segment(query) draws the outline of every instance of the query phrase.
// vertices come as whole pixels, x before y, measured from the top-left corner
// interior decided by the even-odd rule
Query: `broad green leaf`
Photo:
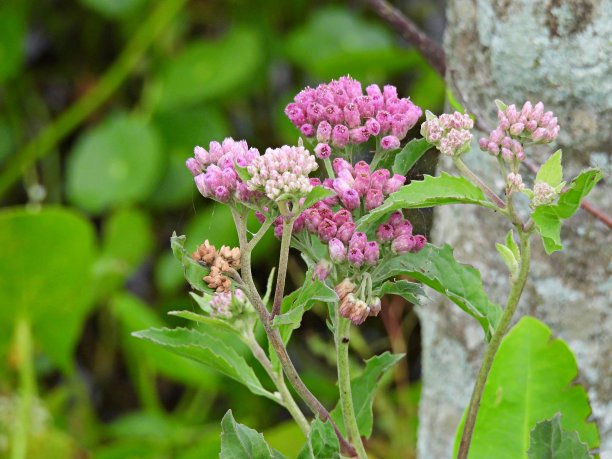
[[[253,370],[242,357],[236,351],[234,347],[210,333],[204,333],[206,329],[198,331],[192,329],[178,328],[173,329],[163,328],[159,329],[152,328],[132,333],[135,337],[151,341],[174,352],[179,355],[189,358],[210,367],[243,384],[252,392],[278,402],[275,395],[264,389]]]
[[[479,271],[471,266],[459,263],[454,259],[452,246],[446,245],[438,247],[427,243],[422,250],[416,253],[408,253],[394,257],[378,266],[371,274],[375,284],[389,278],[401,275],[408,275],[446,296],[466,312],[478,320],[483,328],[485,336],[489,339],[501,316],[501,307],[491,302],[483,289],[481,277]]]
[[[395,155],[393,167],[393,172],[402,175],[406,175],[423,155],[433,146],[423,138],[420,139],[414,139],[407,143],[401,151]]]
[[[551,330],[536,318],[525,316],[513,327],[503,340],[494,361],[486,383],[472,439],[469,459],[526,459],[530,441],[530,433],[538,421],[550,418],[558,413],[562,414],[561,424],[566,431],[577,431],[583,441],[591,448],[595,448],[600,444],[596,423],[586,421],[591,412],[586,391],[581,385],[575,383],[578,371],[575,357],[565,342],[552,337]],[[458,428],[455,444],[457,449],[463,428],[463,420]]]
[[[259,35],[251,29],[242,28],[234,30],[220,40],[194,42],[173,59],[168,60],[157,79],[159,94],[158,104],[162,111],[189,106],[213,98],[218,98],[232,93],[248,85],[256,74],[263,60],[263,48]]]
[[[420,284],[415,283],[404,280],[398,280],[396,281],[386,281],[378,288],[374,292],[375,296],[381,297],[387,294],[402,296],[407,301],[413,304],[420,304],[418,296],[425,296],[422,288]]]
[[[593,457],[589,453],[587,445],[581,441],[577,432],[564,430],[561,424],[561,415],[557,414],[551,419],[538,422],[531,432],[530,437],[530,447],[528,451],[528,455],[529,459],[548,459],[552,458],[575,459],[590,459]]]
[[[562,160],[562,150],[557,150],[554,154],[549,157],[545,163],[541,166],[536,175],[535,182],[544,182],[554,188],[558,186],[563,181],[563,172],[561,160]]]
[[[20,5],[19,2],[4,2],[0,7],[0,83],[18,74],[22,66],[25,57],[26,43],[26,16],[25,5]]]
[[[373,415],[372,406],[375,394],[381,378],[397,363],[404,357],[404,354],[392,354],[387,351],[382,354],[373,357],[366,361],[366,366],[361,375],[351,380],[353,405],[359,429],[361,435],[369,438],[371,436],[373,427]],[[332,417],[341,431],[344,431],[344,425],[339,404],[331,413]]]
[[[109,18],[125,18],[140,10],[149,0],[79,0],[84,5]]]
[[[283,459],[283,455],[269,447],[262,434],[244,425],[237,423],[233,417],[232,411],[230,409],[222,419],[221,424],[222,427],[220,459]]]
[[[306,197],[306,198],[302,206],[303,209],[307,209],[316,203],[328,197],[336,195],[335,191],[325,187],[318,185],[313,188]]]
[[[303,26],[293,31],[286,39],[286,51],[290,59],[297,65],[316,77],[323,79],[335,78],[348,73],[355,78],[362,79],[375,80],[389,73],[413,67],[418,58],[417,52],[403,50],[396,45],[393,35],[379,24],[367,21],[349,10],[336,7],[331,7],[318,10],[306,20]],[[317,52],[311,51],[317,48]]]
[[[207,326],[215,327],[226,330],[230,332],[238,333],[238,330],[231,325],[227,321],[213,317],[195,313],[191,311],[182,310],[184,311],[171,311],[167,313],[173,316],[179,317]]]
[[[96,127],[88,131],[80,138],[69,159],[67,174],[67,190],[69,198],[73,203],[90,212],[98,214],[113,206],[144,201],[153,190],[161,175],[162,155],[159,137],[151,125],[140,119],[122,113],[109,118]]]
[[[174,232],[171,238],[171,245],[172,251],[176,259],[180,262],[183,267],[185,279],[188,281],[192,289],[202,292],[213,292],[203,280],[203,277],[207,275],[210,269],[201,265],[192,258],[185,248],[186,238],[184,235],[178,236]]]
[[[511,250],[513,255],[514,255],[514,258],[518,260],[520,257],[520,251],[518,246],[514,238],[513,231],[512,229],[507,233],[506,238],[506,246]]]
[[[519,267],[517,258],[515,258],[514,252],[508,247],[500,243],[496,243],[496,248],[502,259],[506,265],[513,278],[518,274]]]
[[[413,209],[452,204],[475,204],[489,207],[493,205],[487,201],[482,191],[466,179],[458,176],[452,176],[444,172],[437,176],[425,175],[422,181],[414,181],[387,197],[383,204],[357,221],[357,230],[363,230],[375,223],[386,215],[398,209]]]
[[[22,315],[28,316],[32,325],[34,340],[49,358],[65,372],[70,373],[73,369],[72,354],[79,338],[84,321],[93,304],[93,266],[96,255],[94,230],[90,222],[74,212],[58,207],[49,207],[39,211],[30,211],[20,208],[10,208],[0,211],[0,310],[0,357],[4,362],[15,320]]]
[[[126,293],[114,295],[111,304],[111,310],[120,325],[124,349],[129,353],[132,362],[139,361],[156,371],[171,379],[195,387],[213,389],[220,379],[214,371],[205,369],[197,363],[179,356],[167,349],[162,348],[151,342],[134,339],[131,335],[132,331],[152,327],[158,328],[167,326],[152,309],[137,298]]]
[[[297,459],[318,459],[322,458],[329,459],[341,459],[339,442],[332,425],[329,421],[323,422],[318,418],[311,423],[311,430],[305,445],[297,457]]]
[[[597,169],[588,169],[580,173],[570,184],[568,189],[560,194],[557,204],[544,205],[538,206],[531,216],[542,239],[546,252],[550,254],[563,248],[560,237],[561,224],[561,220],[570,218],[578,209],[583,198],[590,192],[597,182],[603,178],[601,170]]]

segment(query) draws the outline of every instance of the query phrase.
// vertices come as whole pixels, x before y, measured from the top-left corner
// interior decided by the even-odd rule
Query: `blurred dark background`
[[[33,360],[37,386],[27,458],[205,458],[219,455],[219,420],[230,406],[239,421],[264,432],[271,445],[293,458],[304,441],[299,430],[278,406],[256,397],[233,381],[131,337],[129,332],[153,326],[180,326],[186,324],[165,314],[171,309],[196,309],[187,292],[181,269],[168,247],[171,233],[187,234],[190,250],[206,238],[215,244],[237,244],[229,211],[200,197],[183,162],[195,146],[232,136],[260,149],[298,141],[298,133],[284,116],[283,108],[302,87],[349,74],[367,83],[392,84],[422,108],[440,112],[445,98],[444,80],[359,1],[170,0],[3,0],[0,4],[0,237],[0,275],[12,288],[0,296],[0,457],[8,454],[20,386],[15,329],[21,307],[38,311],[33,326]],[[393,298],[383,310],[382,320],[368,320],[354,341],[355,357],[367,358],[386,349],[409,354],[375,400],[376,429],[368,447],[378,458],[409,458],[415,455],[420,366],[419,324],[411,306]],[[332,346],[322,310],[313,309],[289,347],[308,386],[331,408],[335,403],[334,370],[328,359]],[[394,3],[439,41],[444,27],[444,2],[416,0]],[[256,271],[261,285],[276,262],[277,242],[269,234],[255,254]],[[59,214],[76,211],[85,230],[94,235],[86,257]],[[25,259],[41,277],[55,273],[59,277],[41,292],[29,295],[36,280],[23,274]],[[289,275],[289,288],[301,285],[303,273],[298,254],[293,254]],[[60,208],[40,225],[15,216]],[[67,268],[85,257],[92,275],[83,277]],[[427,232],[428,214],[420,212],[412,215],[414,225]],[[431,171],[435,158],[426,158],[417,169]]]

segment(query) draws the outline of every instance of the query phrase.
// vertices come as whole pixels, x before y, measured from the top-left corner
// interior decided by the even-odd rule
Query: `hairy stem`
[[[160,3],[142,23],[118,58],[101,78],[93,89],[85,94],[65,111],[22,149],[10,157],[0,174],[0,196],[8,190],[25,170],[31,166],[36,160],[43,157],[51,151],[92,113],[102,105],[119,87],[140,61],[142,56],[157,36],[166,29],[168,24],[178,12],[187,0],[167,0]]]
[[[278,358],[284,373],[289,380],[292,386],[313,413],[323,421],[330,421],[338,438],[343,453],[351,458],[356,455],[355,449],[346,440],[332,419],[328,411],[309,390],[302,381],[289,356],[279,332],[272,325],[270,316],[254,284],[251,269],[251,252],[246,250],[247,242],[246,227],[244,217],[233,208],[232,213],[236,225],[241,251],[241,273],[246,289],[245,293],[253,305],[265,330],[267,337]]]
[[[355,446],[360,459],[367,458],[367,454],[362,442],[354,410],[353,404],[351,383],[348,354],[349,354],[349,346],[351,321],[337,314],[337,318],[335,338],[335,343],[337,358],[338,380],[340,399],[340,404],[344,423],[349,442]]]
[[[326,171],[328,178],[335,179],[335,175],[332,164],[331,160],[328,158],[327,158],[323,160]]]
[[[247,245],[247,249],[250,253],[260,240],[261,240],[273,223],[271,219],[266,219],[266,220],[248,243]]]
[[[468,167],[459,157],[454,157],[453,160],[454,164],[463,176],[480,188],[490,201],[497,205],[501,209],[505,209],[506,205],[502,199],[485,183],[472,171]]]
[[[520,298],[528,276],[531,256],[529,238],[531,233],[525,233],[518,227],[520,239],[520,269],[516,280],[512,282],[510,291],[505,310],[487,348],[481,367],[478,374],[469,405],[467,413],[457,459],[465,459],[467,458],[480,404],[484,390],[486,381],[494,360],[496,354],[504,337],[519,303]]]
[[[27,458],[28,440],[31,424],[31,416],[33,401],[36,391],[36,378],[33,364],[31,323],[27,317],[21,317],[17,322],[15,332],[15,350],[17,353],[17,363],[20,387],[17,418],[13,426],[11,454],[11,459],[23,459]]]
[[[272,318],[273,318],[280,313],[282,301],[284,293],[285,284],[288,260],[291,242],[294,219],[291,218],[287,220],[283,219],[283,227],[279,260],[276,285],[273,303]]]
[[[282,404],[287,409],[306,437],[310,430],[310,424],[293,398],[285,383],[283,374],[274,371],[272,364],[265,352],[261,347],[251,332],[246,336],[245,340],[256,358],[261,364],[274,383],[280,393]]]

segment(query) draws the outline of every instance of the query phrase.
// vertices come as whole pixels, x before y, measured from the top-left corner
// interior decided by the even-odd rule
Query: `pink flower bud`
[[[482,151],[486,151],[489,141],[489,139],[485,137],[479,139],[479,146]]]
[[[381,141],[381,145],[382,149],[387,150],[394,150],[399,148],[400,146],[400,141],[397,137],[392,135],[388,135],[388,136],[383,137]]]
[[[394,237],[398,237],[402,235],[412,235],[413,228],[411,223],[407,220],[403,220],[395,226],[394,231]]]
[[[334,213],[328,205],[321,201],[319,201],[312,206],[316,208],[320,215],[323,219],[328,219],[333,220]]]
[[[354,128],[360,125],[360,113],[356,103],[350,103],[345,106],[343,110],[344,114],[344,119],[349,128]]]
[[[265,222],[266,218],[266,216],[262,213],[260,211],[256,211],[255,214],[255,216],[260,223],[262,224]]]
[[[365,199],[365,210],[369,211],[383,204],[384,198],[382,191],[377,189],[371,188],[367,192]]]
[[[204,148],[200,146],[196,146],[194,149],[194,156],[197,161],[203,166],[207,165],[211,163],[211,159],[210,155]]]
[[[383,110],[379,110],[376,115],[376,121],[379,123],[380,127],[380,132],[384,133],[388,132],[391,126],[391,116],[389,112]]]
[[[330,157],[331,155],[331,148],[328,144],[324,143],[319,143],[314,149],[315,156],[320,159],[326,159]]]
[[[186,161],[186,165],[189,170],[194,177],[198,175],[202,172],[201,170],[200,163],[194,158],[188,158]]]
[[[363,250],[355,248],[349,248],[347,257],[350,264],[356,267],[358,267],[362,266],[365,260],[364,254]]]
[[[329,239],[328,245],[330,258],[333,262],[340,263],[346,260],[347,255],[347,251],[345,246],[344,246],[343,242],[336,238]]]
[[[359,195],[361,197],[365,196],[370,187],[370,175],[367,173],[361,172],[356,175],[353,185],[353,188]]]
[[[378,169],[371,174],[370,179],[370,184],[371,188],[377,189],[382,191],[386,182],[390,177],[390,172],[386,169]]]
[[[369,134],[373,136],[377,136],[380,132],[381,130],[381,126],[379,122],[375,119],[371,118],[367,120],[365,125],[367,130]]]
[[[336,105],[330,103],[325,109],[325,115],[329,123],[333,125],[339,124],[343,122],[344,117],[343,110]]]
[[[522,123],[515,123],[510,126],[510,133],[513,135],[520,135],[523,131],[525,129],[525,125]]]
[[[349,249],[354,248],[361,249],[359,250],[364,250],[366,246],[367,241],[367,237],[365,233],[363,232],[355,232],[351,238],[349,242]]]
[[[415,244],[415,238],[410,235],[401,235],[393,240],[391,246],[391,251],[395,254],[402,254],[406,253],[410,251],[414,248]]]
[[[339,227],[345,223],[348,222],[352,222],[353,218],[351,212],[345,209],[340,209],[334,214],[333,219],[337,226]]]
[[[376,237],[381,243],[385,243],[391,241],[394,237],[394,227],[386,222],[385,224],[381,224],[378,228],[376,232]]]
[[[380,313],[381,309],[381,300],[379,297],[375,297],[374,299],[373,297],[372,303],[368,305],[369,309],[369,316],[376,316]]]
[[[348,170],[352,175],[353,171],[353,167],[349,162],[342,158],[335,158],[332,163],[333,168],[335,173],[338,174],[343,170]]]
[[[316,233],[320,224],[323,220],[318,210],[314,208],[309,208],[303,212],[305,219],[305,226],[307,230],[311,233]]]
[[[402,212],[400,210],[393,212],[390,216],[387,222],[395,228],[398,225],[404,220],[404,216]]]
[[[324,107],[320,104],[315,102],[311,102],[307,107],[306,111],[308,120],[310,124],[317,125],[320,121],[324,120],[325,116]]]
[[[349,131],[347,127],[343,125],[337,124],[339,125],[335,125],[332,131],[332,143],[334,147],[342,148],[346,146],[349,140]]]
[[[348,244],[354,234],[355,226],[354,222],[350,221],[352,222],[347,222],[341,225],[336,233],[336,237],[344,243]]]
[[[371,265],[375,265],[378,261],[380,257],[380,253],[378,243],[374,241],[369,241],[366,245],[364,252],[364,259],[367,264]]]
[[[502,148],[501,151],[502,156],[505,161],[510,162],[514,159],[515,155],[514,154],[510,149],[506,148]]]
[[[296,126],[300,126],[305,123],[306,119],[305,113],[300,105],[296,103],[289,103],[285,109],[285,113],[291,122]]]
[[[510,123],[511,124],[516,123],[518,120],[518,116],[519,116],[515,105],[513,104],[509,106],[508,106],[506,110],[506,114],[507,118]]]
[[[196,186],[198,190],[204,197],[208,197],[210,196],[210,192],[205,180],[205,174],[200,174],[196,176],[195,175],[194,179]]]
[[[313,137],[315,134],[315,130],[312,124],[303,124],[300,128],[300,132],[306,137]]]
[[[302,214],[295,220],[293,227],[293,231],[294,233],[298,233],[302,231],[305,227],[305,216],[306,215]]]
[[[314,266],[313,279],[317,279],[323,282],[328,277],[331,272],[333,268],[332,264],[326,260],[322,260]]]
[[[530,120],[535,120],[536,122],[540,121],[544,113],[544,106],[542,102],[540,100],[535,106],[529,117]]]
[[[531,120],[526,123],[526,127],[527,131],[532,132],[536,130],[538,125],[538,124],[535,120]]]
[[[217,186],[215,190],[215,199],[221,202],[226,202],[229,200],[230,196],[230,192],[227,187],[223,186]]]
[[[532,134],[532,139],[534,142],[538,142],[544,139],[547,133],[547,132],[545,128],[537,128]]]
[[[323,242],[328,242],[336,236],[337,230],[337,226],[332,220],[328,219],[324,219],[318,226],[318,235],[319,239]]]
[[[377,84],[372,84],[366,87],[366,91],[367,95],[371,97],[378,96],[383,96],[383,94],[380,88]]]
[[[531,113],[533,108],[531,103],[530,101],[526,101],[523,106],[520,113],[521,115],[522,116],[529,117]]]
[[[332,131],[332,127],[329,122],[325,121],[321,121],[318,126],[316,136],[318,142],[325,143],[329,142],[331,135]]]
[[[345,208],[350,210],[354,210],[358,208],[360,204],[359,194],[354,189],[349,189],[343,193],[340,197],[341,201]]]
[[[417,252],[423,249],[423,248],[427,242],[427,240],[425,236],[421,235],[418,235],[414,236],[414,246],[411,251],[413,252]]]
[[[487,146],[487,151],[492,154],[494,155],[498,155],[500,151],[500,148],[498,144],[494,142],[489,142]]]
[[[369,132],[366,126],[360,126],[350,130],[349,136],[351,141],[358,144],[366,142],[369,138]]]
[[[375,108],[371,98],[368,96],[362,96],[357,97],[355,101],[356,101],[360,115],[364,118],[368,118],[374,116],[375,112]]]
[[[383,188],[384,195],[387,195],[395,192],[399,190],[406,180],[406,177],[398,174],[394,174],[385,184]]]
[[[397,99],[398,95],[396,86],[391,85],[385,85],[383,89],[383,93],[385,100],[392,99]]]

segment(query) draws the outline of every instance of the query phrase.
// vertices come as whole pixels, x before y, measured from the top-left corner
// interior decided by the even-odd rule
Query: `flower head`
[[[438,117],[428,112],[427,119],[421,126],[421,133],[428,142],[435,145],[442,154],[449,156],[456,156],[461,154],[468,150],[472,137],[473,137],[470,131],[473,127],[473,120],[466,114],[462,114],[458,112],[451,114],[443,114]]]

